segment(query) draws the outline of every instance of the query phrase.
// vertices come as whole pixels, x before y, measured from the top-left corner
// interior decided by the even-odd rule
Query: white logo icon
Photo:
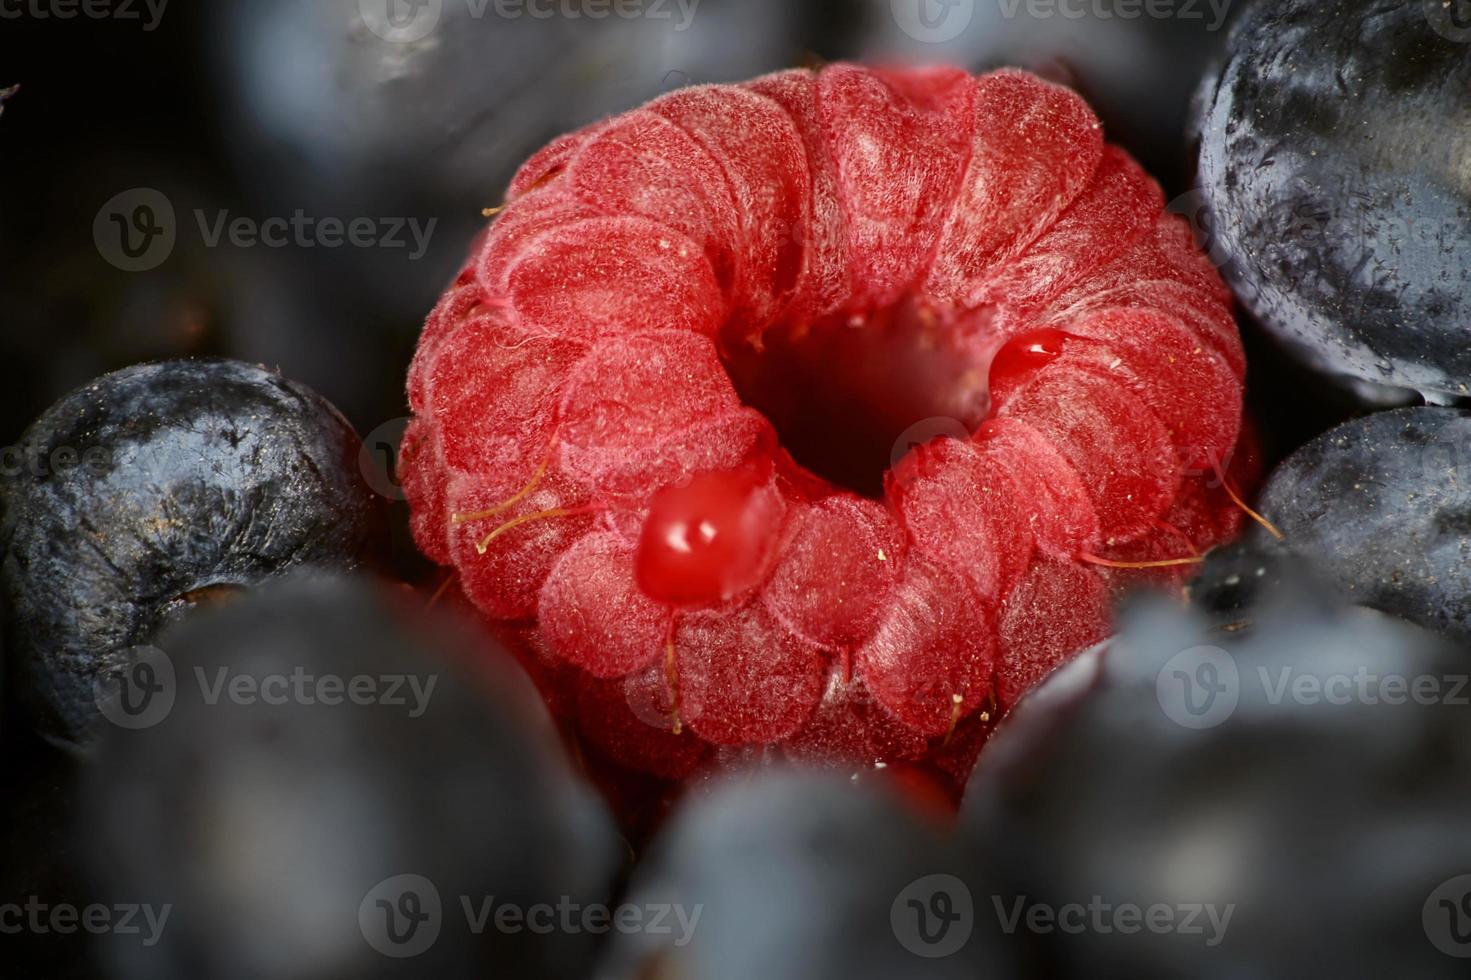
[[[970,24],[975,12],[974,0],[890,0],[891,11],[897,24],[903,32],[912,38],[923,43],[946,43],[960,36]]]
[[[1183,651],[1171,658],[1158,673],[1156,681],[1156,694],[1161,707],[1170,719],[1183,727],[1201,729],[1215,727],[1228,719],[1237,707],[1240,690],[1239,674],[1235,661],[1224,649],[1211,646],[1198,646]]]
[[[413,43],[424,39],[437,28],[443,9],[443,0],[359,0],[359,11],[365,25],[371,32],[384,40],[395,43]]]

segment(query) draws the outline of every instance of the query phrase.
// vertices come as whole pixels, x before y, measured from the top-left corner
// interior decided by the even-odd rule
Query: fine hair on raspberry
[[[510,638],[583,741],[632,771],[679,780],[751,748],[832,766],[923,765],[960,780],[991,723],[1051,669],[1109,634],[1112,600],[1125,586],[1177,587],[1191,559],[1236,534],[1241,520],[1229,484],[1240,477],[1244,359],[1227,290],[1153,180],[1105,135],[1079,95],[1018,70],[876,69],[838,64],[730,85],[688,87],[554,141],[522,166],[493,222],[425,326],[408,380],[413,419],[401,453],[415,539],[430,559],[453,567],[466,597]]]

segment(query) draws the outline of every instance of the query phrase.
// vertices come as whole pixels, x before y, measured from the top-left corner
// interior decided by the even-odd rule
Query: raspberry
[[[662,779],[687,779],[760,746],[813,765],[903,764],[961,781],[995,719],[1054,667],[1108,634],[1111,597],[1129,584],[1179,585],[1182,563],[1237,533],[1241,515],[1213,478],[1240,435],[1244,362],[1226,291],[1150,178],[1122,151],[1104,144],[1092,111],[1074,94],[1019,71],[879,70],[837,65],[768,76],[744,85],[693,87],[556,141],[522,168],[505,207],[426,326],[408,383],[415,418],[403,453],[415,535],[426,555],[456,567],[468,598],[535,651],[537,671],[570,670],[574,686],[555,700],[597,756]],[[971,434],[933,438],[893,462],[902,435],[926,417],[948,417]]]

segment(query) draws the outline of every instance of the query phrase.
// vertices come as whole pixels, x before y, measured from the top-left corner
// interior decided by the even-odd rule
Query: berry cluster
[[[462,977],[749,980],[1461,975],[1471,951],[1471,718],[1464,646],[1471,637],[1471,358],[1465,336],[1471,194],[1456,140],[1439,138],[1471,92],[1470,32],[1448,2],[1261,0],[1245,6],[1194,106],[1194,154],[1173,120],[1205,67],[1164,38],[1194,33],[1182,16],[1059,18],[982,11],[949,54],[1039,70],[872,69],[843,64],[679,91],[554,141],[525,164],[422,334],[407,382],[413,416],[391,474],[392,422],[362,441],[332,402],[277,370],[226,357],[133,364],[76,387],[0,455],[0,973],[51,978]],[[598,101],[560,97],[612,34],[584,47],[569,12],[499,70],[559,49],[563,64],[509,93],[472,58],[513,22],[424,5],[382,19],[346,0],[303,14],[270,0],[241,40],[274,79],[280,38],[342,86],[336,101],[296,84],[257,94],[301,174],[259,155],[272,195],[424,209],[506,181],[494,161],[598,112]],[[366,422],[398,414],[404,346],[366,344],[335,373],[316,370],[404,300],[422,312],[454,266],[420,265],[431,291],[347,251],[249,293],[277,297],[312,280],[314,318],[236,316],[292,342],[233,342],[225,353],[282,363]],[[47,241],[69,211],[51,207],[0,303],[92,338],[93,315],[175,331],[175,301],[215,283],[184,242],[169,273],[96,304]],[[76,173],[27,123],[41,107],[105,151],[108,140],[22,71],[25,93],[0,89],[16,153]],[[700,31],[662,49],[713,79],[749,73],[688,46],[781,2],[703,0]],[[132,342],[76,363],[64,332],[24,330],[72,380],[131,360]],[[838,4],[822,3],[823,50],[840,55]],[[318,140],[320,106],[340,108],[346,139]],[[191,303],[183,350],[216,349]],[[911,42],[932,28],[877,0]],[[1195,157],[1199,187],[1186,191],[1168,156]],[[23,169],[0,189],[41,197]],[[130,222],[113,199],[93,228]],[[1131,153],[1180,194],[1170,204]],[[366,413],[353,391],[395,400]]]

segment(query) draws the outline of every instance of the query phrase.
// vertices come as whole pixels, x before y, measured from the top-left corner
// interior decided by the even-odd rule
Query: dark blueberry
[[[108,936],[105,955],[115,976],[153,980],[258,977],[513,977],[527,979],[584,976],[595,935],[562,927],[560,905],[581,909],[603,902],[624,855],[603,806],[574,779],[544,708],[524,673],[475,626],[429,616],[415,593],[363,581],[307,573],[274,583],[166,632],[151,663],[151,700],[132,690],[134,712],[102,736],[91,772],[90,807],[99,894],[109,900],[171,910],[152,947],[131,936]],[[553,908],[550,932],[537,908]]]
[[[1280,568],[1271,556],[1258,549],[1239,542],[1217,549],[1208,554],[1197,575],[1187,587],[1187,594],[1192,604],[1210,614],[1230,617],[1245,613],[1256,605],[1264,593],[1280,585]]]
[[[1265,533],[1254,532],[1245,539],[1213,550],[1206,555],[1197,575],[1187,586],[1186,595],[1192,608],[1216,625],[1233,630],[1249,627],[1262,613],[1272,611],[1285,596],[1294,603],[1313,601],[1326,605],[1339,604],[1334,590],[1320,579],[1309,563],[1285,543]]]
[[[973,841],[992,844],[1006,913],[1033,975],[1060,978],[1310,976],[1462,976],[1471,947],[1471,790],[1471,707],[1467,701],[1471,658],[1427,632],[1372,610],[1296,603],[1282,594],[1273,612],[1245,631],[1222,630],[1162,600],[1133,608],[1108,648],[1065,666],[1022,703],[985,749],[967,791],[962,827]]]
[[[1400,616],[1464,642],[1471,642],[1471,411],[1418,406],[1373,414],[1340,425],[1297,451],[1273,472],[1261,497],[1260,508],[1281,529],[1288,546],[1349,600]]]
[[[0,583],[8,609],[5,644],[15,690],[41,734],[61,744],[83,745],[97,712],[94,688],[99,677],[130,662],[132,648],[148,643],[160,627],[197,605],[224,598],[298,566],[351,568],[373,560],[382,538],[382,500],[366,485],[359,467],[359,439],[338,411],[311,390],[257,366],[225,359],[150,363],[105,375],[56,402],[9,451],[0,520]]]
[[[1434,401],[1471,394],[1471,263],[1471,193],[1461,156],[1450,139],[1471,93],[1471,27],[1462,26],[1458,4],[1433,0],[1340,4],[1303,0],[1258,1],[1233,32],[1223,70],[1202,90],[1193,125],[1200,139],[1201,225],[1208,224],[1213,256],[1223,263],[1241,300],[1260,325],[1320,371],[1376,385],[1415,389]]]
[[[940,826],[927,824],[899,796],[832,777],[776,771],[730,779],[693,798],[668,827],[638,871],[625,902],[646,917],[667,909],[667,933],[645,928],[615,937],[599,976],[607,980],[661,977],[712,980],[865,980],[869,978],[964,978],[1003,976],[994,919],[972,862],[961,856]]]

